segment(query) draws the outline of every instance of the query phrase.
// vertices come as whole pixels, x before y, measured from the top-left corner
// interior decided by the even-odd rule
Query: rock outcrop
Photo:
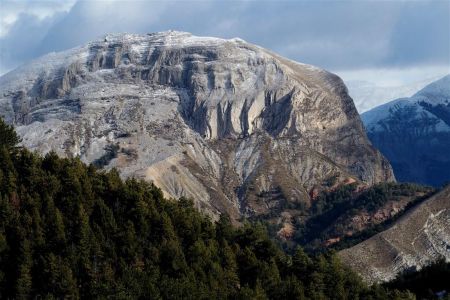
[[[103,39],[65,52],[49,54],[0,78],[0,114],[10,123],[15,125],[26,147],[45,153],[52,150],[63,156],[79,156],[82,160],[107,168],[117,167],[125,177],[132,176],[154,181],[170,197],[188,196],[197,200],[197,205],[213,215],[225,211],[235,218],[263,213],[291,202],[309,203],[311,190],[320,188],[327,179],[336,178],[338,182],[352,179],[370,185],[377,182],[394,180],[390,164],[368,141],[358,114],[342,80],[335,75],[315,67],[291,61],[239,39],[228,40],[193,36],[187,33],[172,31],[145,35],[124,34],[107,36]]]
[[[367,282],[372,283],[392,280],[401,272],[419,269],[443,257],[450,262],[450,186],[421,203],[403,216],[388,229],[355,246],[338,252],[343,263],[351,267],[361,275]]]
[[[401,98],[378,107],[361,115],[367,130],[369,138],[372,142],[391,162],[397,180],[407,182],[417,182],[440,187],[450,181],[450,74],[428,85],[410,98]]]

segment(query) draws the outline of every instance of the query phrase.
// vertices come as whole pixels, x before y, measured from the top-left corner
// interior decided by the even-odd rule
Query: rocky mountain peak
[[[0,109],[2,117],[16,126],[25,146],[45,153],[51,150],[65,156],[80,156],[82,160],[107,168],[118,167],[124,177],[133,176],[153,181],[172,197],[188,196],[197,199],[199,207],[214,214],[225,211],[234,216],[261,214],[274,210],[283,210],[288,203],[299,206],[308,205],[313,190],[319,190],[332,180],[338,183],[352,178],[366,185],[394,179],[389,163],[369,143],[353,103],[342,80],[335,75],[315,67],[295,62],[239,39],[222,39],[207,37],[197,37],[185,32],[168,31],[146,35],[112,34],[83,46],[62,52],[49,54],[0,77]]]

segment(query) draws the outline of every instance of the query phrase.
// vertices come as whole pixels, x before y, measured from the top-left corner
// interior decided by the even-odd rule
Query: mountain
[[[371,82],[360,80],[351,80],[345,81],[344,79],[346,85],[358,111],[361,114],[371,109],[396,99],[407,97],[414,94],[429,84],[440,78],[439,76],[403,85],[381,86]]]
[[[401,98],[380,106],[361,115],[371,141],[389,160],[393,167],[396,178],[400,181],[416,182],[438,186],[450,181],[450,74],[430,84],[409,98]]]
[[[344,264],[350,266],[361,275],[367,282],[379,282],[393,280],[400,272],[420,269],[443,257],[448,261],[450,256],[450,185],[447,188],[418,205],[403,216],[388,229],[357,245],[339,252],[340,257]]]
[[[64,52],[51,53],[0,77],[0,113],[8,123],[14,124],[26,147],[44,153],[51,151],[65,157],[80,157],[82,161],[108,169],[117,168],[123,177],[136,177],[152,181],[164,191],[166,196],[178,198],[184,196],[196,199],[196,205],[212,215],[227,211],[233,218],[256,215],[284,206],[287,202],[305,206],[310,206],[310,197],[332,179],[336,183],[356,182],[367,185],[394,180],[390,164],[369,142],[358,114],[343,82],[339,77],[321,69],[292,61],[239,39],[228,40],[194,36],[189,33],[171,31],[144,35],[124,34],[109,35],[104,38]]]

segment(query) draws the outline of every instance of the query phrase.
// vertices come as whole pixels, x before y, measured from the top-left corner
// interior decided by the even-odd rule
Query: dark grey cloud
[[[51,51],[61,50],[81,44],[110,32],[128,32],[145,33],[172,29],[192,32],[197,35],[207,35],[227,38],[240,37],[250,42],[263,46],[290,58],[334,70],[400,67],[406,68],[429,64],[440,65],[449,65],[450,45],[450,1],[444,1],[237,1],[78,1],[67,15],[54,21],[46,31],[46,25],[41,27],[45,33],[36,47],[27,47],[23,58],[35,56]],[[14,44],[16,38],[20,40],[20,29],[8,33],[8,43]]]
[[[389,48],[390,52],[385,61],[387,64],[400,66],[407,65],[411,62],[416,62],[434,64],[445,63],[450,66],[450,1],[425,1],[419,2],[405,3],[402,11],[401,18],[397,19],[392,31]]]

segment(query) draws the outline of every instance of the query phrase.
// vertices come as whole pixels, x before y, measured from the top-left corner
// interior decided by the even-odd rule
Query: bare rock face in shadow
[[[239,39],[228,40],[193,36],[188,33],[171,31],[144,35],[123,34],[107,36],[103,39],[66,51],[47,55],[0,78],[0,113],[7,121],[15,125],[26,147],[45,153],[52,150],[63,156],[79,156],[84,162],[95,162],[107,169],[117,167],[125,178],[131,176],[154,181],[169,197],[193,197],[199,207],[214,216],[221,212],[227,212],[236,219],[282,209],[289,202],[309,206],[311,190],[319,190],[330,177],[342,183],[350,178],[366,185],[394,180],[390,164],[368,141],[358,114],[344,84],[339,77],[321,69],[289,60]]]

